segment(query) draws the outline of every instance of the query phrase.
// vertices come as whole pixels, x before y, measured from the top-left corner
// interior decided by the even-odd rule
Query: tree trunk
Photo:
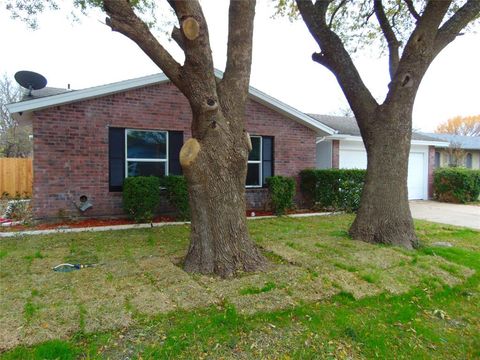
[[[245,132],[232,132],[229,124],[240,123],[234,119],[225,119],[219,110],[214,120],[206,120],[205,114],[198,115],[194,114],[194,118],[203,118],[203,121],[194,119],[193,123],[210,121],[209,129],[203,138],[195,138],[185,144],[181,154],[181,162],[189,187],[191,214],[191,241],[184,265],[184,269],[189,272],[214,273],[223,277],[229,277],[240,271],[252,271],[264,269],[267,262],[254,243],[250,240],[246,222],[245,183],[247,168],[248,144]]]
[[[368,160],[367,173],[360,206],[355,220],[350,229],[350,234],[353,238],[367,242],[401,246],[411,249],[418,247],[418,240],[415,233],[408,200],[407,180],[411,133],[411,111],[397,111],[380,106],[370,121],[372,128],[362,134],[366,148]]]

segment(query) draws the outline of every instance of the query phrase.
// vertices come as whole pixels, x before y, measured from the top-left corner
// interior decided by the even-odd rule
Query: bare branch
[[[411,15],[417,20],[421,19],[419,14],[416,10],[412,0],[404,0]]]
[[[172,30],[171,36],[173,40],[177,43],[180,48],[185,51],[185,45],[181,31],[178,27],[174,26]]]
[[[311,0],[296,0],[297,5],[304,21],[313,37],[320,47],[322,53],[318,53],[311,55],[313,60],[323,65],[334,73],[351,107],[358,119],[368,119],[378,106],[378,104],[363,82],[350,56],[346,50],[340,38],[328,27],[323,10],[313,5]],[[362,129],[368,124],[359,124]]]
[[[119,32],[126,36],[136,43],[150,58],[168,77],[180,90],[183,86],[180,75],[181,66],[161,44],[157,40],[150,31],[148,27],[134,12],[128,1],[104,0],[104,8],[109,18],[106,19],[106,24],[114,31]]]
[[[389,66],[390,78],[393,79],[399,63],[399,50],[400,44],[386,15],[383,7],[382,0],[374,0],[374,11],[384,36],[387,41],[389,52]]]
[[[250,77],[252,52],[253,26],[256,0],[243,0],[241,1],[231,0],[229,10],[229,22],[228,39],[227,60],[225,72],[223,80],[226,88],[239,94],[247,94]]]
[[[338,4],[340,5],[336,6],[331,15],[330,18],[328,25],[329,28],[331,28],[335,17],[337,13],[340,9],[342,7],[343,7],[348,0],[343,0]]]
[[[389,91],[386,98],[385,103],[391,103],[398,96],[402,96],[403,92],[416,93],[424,75],[436,54],[433,48],[434,41],[437,34],[438,28],[447,12],[452,0],[443,0],[441,1],[429,1],[426,6],[415,28],[407,42],[394,77],[389,85]]]
[[[435,40],[435,50],[437,54],[446,46],[455,39],[466,26],[472,21],[480,15],[480,1],[476,0],[469,0],[454,14],[441,26],[438,32],[437,36]]]

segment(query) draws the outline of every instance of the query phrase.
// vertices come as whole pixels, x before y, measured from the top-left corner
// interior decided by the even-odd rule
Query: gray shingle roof
[[[45,87],[45,88],[37,90],[32,90],[32,94],[30,97],[28,94],[28,90],[26,90],[21,100],[22,101],[26,101],[44,97],[56,95],[67,92],[72,91],[67,89],[61,88],[49,87]]]
[[[456,144],[460,146],[460,148],[465,149],[476,150],[480,150],[480,136],[465,136],[450,134],[424,133],[425,135],[435,139],[443,141],[447,141],[451,144]]]
[[[328,115],[312,114],[308,114],[309,116],[322,123],[338,131],[339,134],[346,135],[357,136],[361,136],[357,123],[354,117],[349,117]],[[439,139],[428,136],[417,132],[412,132],[412,140],[431,141],[439,141]]]

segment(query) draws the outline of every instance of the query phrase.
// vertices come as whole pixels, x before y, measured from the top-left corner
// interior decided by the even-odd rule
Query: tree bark
[[[411,109],[406,106],[407,111],[397,112],[380,105],[371,120],[372,127],[364,137],[368,161],[366,178],[359,210],[350,230],[350,234],[353,238],[372,243],[378,243],[401,246],[409,249],[418,247],[418,240],[416,236],[409,206],[407,184],[411,131]]]
[[[221,128],[228,120],[219,115],[215,123],[211,123],[212,128],[209,135],[200,141],[200,149],[194,161],[190,164],[182,166],[189,185],[191,213],[191,241],[184,265],[185,270],[189,272],[214,273],[223,277],[229,277],[240,271],[253,271],[262,269],[266,266],[266,261],[249,237],[246,221],[245,190],[248,151],[245,136],[234,134]]]
[[[181,66],[153,36],[147,26],[134,12],[131,3],[114,0],[104,0],[104,8],[108,15],[107,24],[115,31],[120,32],[137,43],[142,49],[167,75],[189,101],[192,113],[192,138],[185,143],[180,154],[180,160],[188,185],[191,210],[191,241],[184,265],[186,272],[214,273],[223,277],[229,277],[240,271],[253,271],[265,268],[267,261],[250,239],[246,222],[245,185],[249,147],[245,131],[245,107],[248,96],[248,86],[250,77],[255,0],[231,1],[229,11],[229,29],[226,71],[222,80],[215,77],[207,24],[198,0],[168,0],[180,23],[180,28],[174,27],[172,37],[185,53],[185,62]]]

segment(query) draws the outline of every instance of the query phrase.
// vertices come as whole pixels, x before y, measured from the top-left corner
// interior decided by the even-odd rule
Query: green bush
[[[440,201],[458,203],[463,203],[475,201],[479,199],[480,191],[480,170],[474,170],[463,168],[440,168],[434,171],[434,198]]]
[[[129,177],[125,179],[123,187],[123,208],[126,213],[137,222],[141,222],[152,221],[155,211],[158,206],[160,198],[160,179],[154,176],[146,177],[139,176],[137,177]]]
[[[348,212],[352,212],[357,210],[360,204],[361,194],[363,189],[366,172],[366,170],[350,169],[307,169],[300,172],[300,184],[301,190],[305,198],[315,207],[328,210],[343,210]]]
[[[180,220],[190,220],[189,194],[186,180],[184,176],[171,175],[164,177],[161,181],[161,185],[165,188],[166,194],[167,199],[170,204],[176,208]]]
[[[266,181],[269,191],[274,211],[278,215],[283,215],[289,209],[293,208],[294,204],[293,200],[296,192],[296,187],[295,180],[292,178],[280,176],[274,176],[266,179]]]

